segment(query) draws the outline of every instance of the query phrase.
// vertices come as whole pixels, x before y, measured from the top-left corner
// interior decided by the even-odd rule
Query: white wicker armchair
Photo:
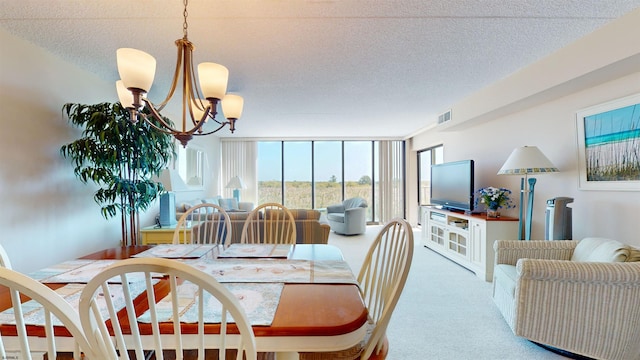
[[[517,241],[499,240],[494,243],[495,259],[493,299],[515,334],[536,342],[585,356],[601,359],[640,359],[640,273],[639,250],[612,240],[588,238],[576,252],[579,241]]]

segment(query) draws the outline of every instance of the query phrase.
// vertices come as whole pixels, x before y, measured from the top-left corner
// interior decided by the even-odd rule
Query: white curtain
[[[241,202],[252,202],[257,205],[258,196],[257,177],[257,143],[254,141],[228,141],[223,139],[221,142],[221,171],[219,175],[220,193],[229,198],[233,196],[233,189],[227,189],[226,186],[233,177],[237,176],[241,178],[246,188],[241,190],[240,196]]]
[[[379,193],[378,202],[375,207],[379,210],[379,219],[382,224],[393,218],[404,216],[404,186],[405,180],[403,155],[404,151],[403,141],[379,141],[379,181],[377,185],[377,190]]]

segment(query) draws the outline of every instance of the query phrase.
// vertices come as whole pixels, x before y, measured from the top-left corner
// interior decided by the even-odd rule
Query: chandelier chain
[[[187,19],[188,14],[187,10],[188,0],[184,0],[183,2],[184,6],[183,15],[184,20],[183,25],[183,33],[185,40],[187,37],[188,28]]]

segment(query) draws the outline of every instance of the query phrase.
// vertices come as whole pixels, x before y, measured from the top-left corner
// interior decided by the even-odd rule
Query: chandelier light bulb
[[[208,62],[198,64],[198,73],[200,85],[203,95],[207,99],[215,98],[216,99],[220,99],[224,98],[226,92],[229,74],[228,69],[224,66],[219,64]]]
[[[127,89],[124,84],[122,80],[118,80],[117,82],[116,80],[116,88],[118,97],[121,104],[124,108],[133,108],[134,98],[132,92]]]
[[[117,63],[118,71],[124,85],[128,89],[139,89],[145,92],[149,91],[154,80],[156,68],[156,62],[155,58],[147,53],[140,50],[129,48],[121,48],[117,50]]]
[[[244,100],[241,96],[234,94],[227,94],[222,100],[222,110],[225,118],[230,119],[238,119],[241,117],[243,109],[243,104]]]
[[[191,112],[192,110],[194,120],[199,121],[204,117],[207,102],[206,101],[202,101],[202,99],[194,99],[196,100],[191,100]],[[208,117],[203,121],[207,122],[208,118]]]

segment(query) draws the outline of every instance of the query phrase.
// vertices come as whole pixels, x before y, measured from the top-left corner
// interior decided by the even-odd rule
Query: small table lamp
[[[163,169],[157,180],[163,184],[165,191],[160,197],[159,210],[160,208],[159,220],[160,226],[172,226],[176,225],[175,195],[174,191],[179,190],[185,190],[186,186],[179,176],[175,171],[168,169]]]
[[[239,176],[234,176],[229,182],[226,187],[226,188],[230,189],[234,189],[233,192],[233,196],[239,204],[240,202],[240,189],[246,189],[246,187],[242,180]]]
[[[558,170],[544,154],[535,146],[525,146],[514,149],[497,174],[500,175],[525,175],[521,180],[520,205],[519,214],[519,240],[530,240],[531,234],[531,227],[533,208],[534,190],[536,179],[532,178],[526,179],[529,174],[553,172],[558,172]],[[523,217],[523,210],[526,204],[527,210],[526,217]],[[524,197],[527,192],[528,198]]]

